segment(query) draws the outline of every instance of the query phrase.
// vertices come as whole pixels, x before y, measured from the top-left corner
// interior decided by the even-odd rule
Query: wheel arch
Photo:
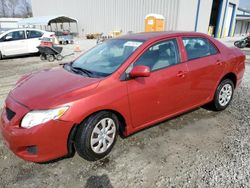
[[[102,109],[104,110],[99,110],[91,114],[86,118],[84,120],[93,115],[94,114],[104,111],[113,113],[114,114],[115,114],[118,119],[120,123],[119,130],[119,134],[122,138],[123,137],[126,135],[124,134],[126,130],[126,120],[124,116],[123,117],[122,113],[118,112],[117,110],[109,109]]]
[[[99,110],[90,114],[86,117],[78,124],[74,124],[69,133],[67,142],[68,154],[68,155],[66,156],[71,157],[73,156],[75,152],[75,148],[74,144],[76,132],[77,132],[78,126],[79,125],[85,121],[86,119],[95,114],[100,112],[107,111],[105,112],[110,112],[116,115],[120,123],[119,130],[119,135],[123,138],[124,138],[126,134],[125,135],[126,127],[126,121],[123,115],[119,112],[115,110],[109,109],[102,109],[104,110]]]
[[[226,79],[230,79],[233,83],[234,85],[234,89],[237,85],[237,77],[235,73],[231,72],[230,72],[226,74],[222,77],[222,78],[219,83],[222,81]]]
[[[226,79],[228,79],[232,80],[233,84],[234,84],[234,88],[236,88],[237,84],[237,78],[236,74],[232,72],[227,72],[229,73],[223,74],[225,75],[221,77],[216,84],[217,85],[215,85],[210,97],[210,100],[213,100],[214,98],[215,93],[217,88],[222,81]]]

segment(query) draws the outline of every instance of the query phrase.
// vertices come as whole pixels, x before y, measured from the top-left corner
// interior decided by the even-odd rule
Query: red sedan
[[[237,48],[228,48],[216,40],[204,34],[192,32],[156,32],[152,33],[143,33],[128,35],[109,40],[91,49],[74,61],[63,66],[23,76],[17,83],[15,87],[8,95],[1,117],[0,126],[4,141],[9,148],[18,156],[26,160],[37,162],[42,162],[73,154],[75,149],[83,159],[93,161],[102,158],[110,152],[115,143],[118,134],[125,136],[197,107],[210,103],[216,111],[223,110],[230,104],[234,91],[241,83],[245,68],[245,56]]]

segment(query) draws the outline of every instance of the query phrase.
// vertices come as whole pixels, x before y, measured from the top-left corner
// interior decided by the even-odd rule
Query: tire
[[[78,154],[83,158],[89,161],[95,161],[100,159],[104,157],[109,154],[113,147],[116,141],[118,132],[119,123],[118,119],[115,114],[112,113],[107,111],[103,111],[98,113],[94,114],[88,118],[82,123],[79,126],[76,134],[75,143],[75,147]],[[103,125],[106,129],[104,132]],[[108,130],[108,128],[109,124],[110,126]],[[103,146],[106,145],[106,148]],[[106,144],[103,143],[105,142]]]
[[[41,54],[40,57],[41,60],[44,61],[46,60],[46,56]]]
[[[227,108],[231,101],[233,97],[234,91],[234,85],[232,81],[233,80],[227,79],[223,79],[225,80],[222,80],[220,84],[219,84],[217,88],[214,96],[214,100],[212,101],[212,105],[215,110],[217,111],[221,111]]]
[[[237,42],[234,42],[234,46],[238,47],[239,43],[239,41],[235,41]]]
[[[54,55],[47,55],[46,58],[49,62],[53,62],[55,59]]]
[[[2,54],[0,50],[0,60],[2,60]]]
[[[61,54],[57,54],[55,58],[59,61],[62,61],[63,57]]]

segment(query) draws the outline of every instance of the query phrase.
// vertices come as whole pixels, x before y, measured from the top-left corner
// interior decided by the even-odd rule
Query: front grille
[[[16,114],[16,113],[11,110],[12,109],[6,108],[6,112],[7,118],[10,122],[12,119]]]

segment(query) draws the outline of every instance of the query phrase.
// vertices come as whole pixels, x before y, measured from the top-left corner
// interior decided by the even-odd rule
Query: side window
[[[171,40],[165,41],[164,42],[160,42],[150,47],[147,51],[143,53],[139,59],[134,63],[134,66],[140,65],[144,65],[149,67],[151,70],[152,71],[160,69],[180,63],[179,52],[177,43],[175,39]]]
[[[26,31],[27,37],[28,39],[33,38],[38,38],[42,37],[43,33],[39,31],[32,30],[28,30]]]
[[[13,31],[15,32],[11,32],[5,35],[3,39],[5,41],[10,41],[21,40],[25,39],[25,35],[24,31]]]
[[[209,42],[210,54],[210,55],[214,55],[218,53],[218,52],[217,48],[214,48],[216,47]]]
[[[195,59],[207,56],[217,54],[218,52],[218,51],[208,40],[204,38],[194,37],[185,37],[187,38],[183,38],[183,42],[186,49],[187,55],[189,60]]]

